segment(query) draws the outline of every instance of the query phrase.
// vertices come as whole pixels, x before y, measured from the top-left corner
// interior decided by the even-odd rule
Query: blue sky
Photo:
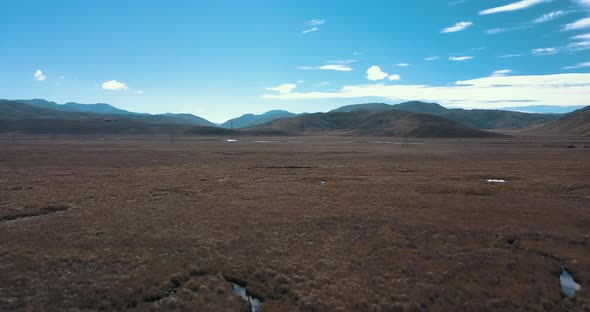
[[[272,109],[284,109],[296,112],[324,111],[346,104],[376,101],[394,103],[406,100],[427,100],[453,107],[480,108],[519,107],[531,105],[590,105],[590,0],[450,0],[376,1],[309,0],[287,1],[265,0],[237,1],[51,0],[4,0],[0,5],[0,99],[43,98],[59,102],[108,103],[128,110],[153,113],[188,112],[219,122],[248,112],[259,113]]]

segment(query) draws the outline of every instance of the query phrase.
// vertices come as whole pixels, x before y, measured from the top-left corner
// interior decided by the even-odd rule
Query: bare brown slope
[[[0,119],[0,133],[39,134],[61,134],[84,135],[98,134],[105,135],[126,135],[149,134],[153,135],[162,134],[169,134],[182,135],[191,125],[163,123],[152,123],[126,119],[115,120],[107,119],[102,120],[98,119],[57,119],[51,118],[45,119],[42,118],[38,119]]]
[[[185,135],[194,136],[230,136],[234,137],[241,136],[283,136],[298,135],[296,134],[291,134],[281,130],[269,129],[250,129],[246,130],[238,129],[229,129],[218,127],[198,126],[193,127],[184,132]]]
[[[543,134],[560,135],[573,135],[590,136],[590,106],[586,107],[568,114],[561,118],[553,122],[538,128],[534,131]]]
[[[471,128],[441,117],[432,115],[420,114],[394,110],[376,112],[366,111],[320,113],[282,119],[251,129],[271,129],[285,131],[289,133],[312,134],[328,134],[358,136],[398,136],[440,138],[498,137],[503,135]]]

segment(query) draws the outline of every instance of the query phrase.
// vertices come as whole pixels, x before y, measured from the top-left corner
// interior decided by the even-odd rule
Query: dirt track
[[[320,138],[283,139],[270,143],[258,138],[231,143],[215,139],[163,139],[113,138],[106,141],[39,138],[0,138],[0,311],[150,310],[232,311],[248,309],[244,302],[232,293],[227,279],[247,283],[249,292],[264,299],[261,311],[460,311],[590,310],[590,153],[590,142],[574,142],[555,139],[419,140],[403,148],[401,144],[369,143],[396,139]],[[574,300],[560,296],[559,274],[563,263],[583,287]],[[503,184],[489,184],[484,180],[493,178],[509,180]]]

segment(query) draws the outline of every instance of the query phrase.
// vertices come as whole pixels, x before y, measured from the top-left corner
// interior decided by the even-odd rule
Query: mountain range
[[[83,104],[71,102],[61,104],[41,99],[33,99],[29,100],[15,100],[15,102],[19,102],[40,108],[51,109],[63,112],[89,113],[116,116],[124,116],[131,119],[148,121],[153,122],[176,123],[209,126],[217,126],[217,125],[201,117],[190,114],[174,114],[170,113],[153,115],[141,113],[132,112],[117,108],[109,104],[102,103],[92,104]]]
[[[66,112],[82,112],[102,114],[117,114],[128,115],[132,114],[136,115],[140,115],[142,114],[130,112],[122,109],[117,108],[109,104],[104,103],[88,104],[82,104],[78,103],[70,102],[63,104],[58,104],[58,103],[41,99],[31,99],[29,100],[16,100],[14,101],[23,103],[42,108],[46,108]]]
[[[434,115],[444,117],[471,127],[483,129],[514,128],[523,128],[535,125],[547,123],[558,119],[560,114],[549,114],[529,113],[507,110],[491,110],[475,109],[471,110],[459,109],[448,109],[438,104],[414,101],[391,105],[384,103],[373,103],[345,105],[330,112],[350,112],[356,110],[400,110]],[[219,125],[198,116],[190,114],[174,114],[170,113],[153,115],[127,111],[105,103],[89,104],[82,104],[72,102],[61,104],[41,99],[33,99],[31,100],[16,100],[36,107],[53,109],[65,112],[81,112],[114,115],[122,115],[148,121],[174,123],[185,123],[194,125],[215,126],[231,129],[239,129],[252,127],[285,118],[301,115],[283,110],[272,110],[262,114],[247,114],[229,120]],[[540,107],[544,110],[556,111],[556,107]],[[571,105],[570,109],[575,108]]]
[[[67,103],[61,104],[44,100],[37,99],[13,101],[0,100],[0,132],[35,133],[93,133],[132,134],[140,133],[161,134],[222,135],[321,135],[326,134],[372,136],[460,137],[489,137],[497,134],[481,130],[525,128],[533,127],[551,134],[563,133],[577,135],[589,135],[588,124],[588,107],[563,116],[555,114],[537,114],[500,110],[477,110],[449,109],[435,103],[427,103],[415,101],[392,105],[384,103],[374,103],[347,105],[326,113],[304,114],[296,114],[282,110],[275,110],[259,115],[247,114],[218,125],[191,114],[159,114],[153,115],[126,111],[104,103],[92,104]]]
[[[471,127],[482,129],[521,128],[550,122],[558,119],[561,115],[553,114],[535,114],[502,110],[491,110],[475,109],[471,110],[459,109],[448,109],[438,104],[413,101],[392,105],[381,103],[374,103],[350,105],[341,107],[331,112],[351,112],[357,110],[379,110],[383,111],[394,110],[399,110],[418,113],[434,115],[446,118]]]
[[[131,116],[133,115],[105,114],[72,111],[63,111],[49,108],[34,106],[20,102],[0,100],[0,133],[48,134],[145,134],[182,134],[192,126],[187,124],[158,122],[150,118]]]
[[[292,135],[329,135],[378,137],[383,136],[429,138],[473,138],[502,137],[503,135],[469,127],[461,124],[438,116],[397,110],[383,111],[358,110],[349,112],[335,112],[308,114],[300,116],[280,119],[266,124],[251,128],[260,131],[282,131]]]
[[[236,118],[228,120],[220,125],[223,128],[228,128],[235,129],[252,127],[258,125],[267,123],[278,119],[292,117],[297,116],[297,114],[282,110],[272,110],[265,113],[259,115],[251,114],[246,114]]]

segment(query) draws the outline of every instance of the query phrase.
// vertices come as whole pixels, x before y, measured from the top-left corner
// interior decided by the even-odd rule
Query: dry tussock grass
[[[547,146],[547,142],[489,144],[485,141],[433,141],[403,149],[392,145],[308,142],[260,145],[179,138],[174,145],[165,140],[49,141],[41,139],[21,140],[16,144],[0,140],[0,216],[10,215],[15,207],[43,207],[48,204],[68,203],[69,210],[53,215],[43,215],[21,222],[0,222],[0,311],[178,310],[239,311],[247,308],[246,302],[232,294],[228,279],[246,285],[249,293],[264,299],[263,311],[447,311],[452,310],[501,311],[583,309],[588,306],[590,275],[588,192],[585,182],[590,179],[589,153]],[[558,268],[563,262],[583,286],[577,299],[565,300],[559,295]],[[489,185],[484,178],[509,178],[506,185]]]

